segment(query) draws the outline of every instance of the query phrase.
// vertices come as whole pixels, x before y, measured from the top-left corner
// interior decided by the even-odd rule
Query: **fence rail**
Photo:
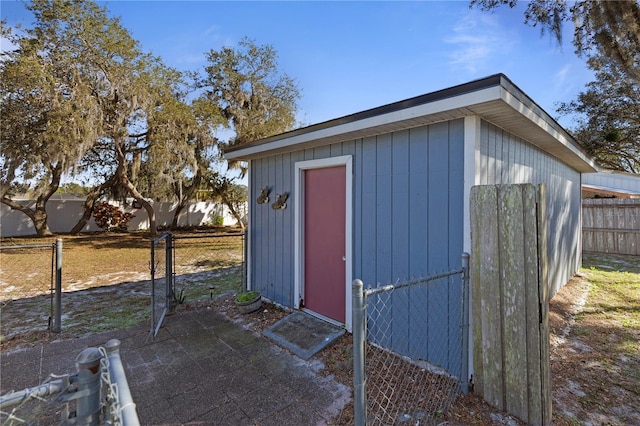
[[[589,252],[631,255],[640,255],[640,199],[586,199],[582,201],[583,225],[583,251]]]
[[[24,322],[25,326],[19,330],[11,330],[12,334],[28,331],[34,328],[44,328],[56,332],[61,332],[62,253],[63,247],[62,239],[58,238],[54,243],[42,244],[0,246],[0,262],[3,266],[0,270],[0,280],[2,287],[0,294],[0,315],[28,315]],[[12,274],[7,273],[10,269],[24,271],[24,274],[18,277]],[[33,318],[34,314],[42,319]],[[17,278],[21,282],[14,282]],[[30,255],[25,256],[25,252]]]
[[[354,419],[356,425],[373,424],[435,424],[461,392],[468,393],[467,369],[468,345],[468,254],[463,254],[463,268],[424,278],[364,290],[361,280],[354,280],[352,297],[353,327],[354,385]]]
[[[82,350],[76,359],[77,373],[60,376],[52,376],[39,386],[25,389],[0,396],[0,423],[4,425],[35,424],[88,425],[104,424],[109,425],[136,426],[140,424],[119,353],[120,341],[112,338],[104,347],[99,348],[93,347]]]

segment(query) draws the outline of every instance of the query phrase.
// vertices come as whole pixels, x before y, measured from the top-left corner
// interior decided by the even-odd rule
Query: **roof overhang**
[[[599,185],[587,184],[582,183],[582,189],[597,193],[601,193],[614,196],[621,198],[632,198],[640,197],[640,193],[636,191],[618,188]]]
[[[224,154],[227,159],[248,160],[290,151],[306,149],[378,135],[475,115],[537,146],[580,172],[594,172],[596,166],[592,159],[582,150],[574,139],[554,120],[505,76],[498,74],[486,78],[336,119],[227,149]]]
[[[640,198],[640,175],[626,172],[603,169],[599,169],[598,173],[590,173],[582,175],[582,185],[583,190],[607,195],[611,195],[622,198]]]

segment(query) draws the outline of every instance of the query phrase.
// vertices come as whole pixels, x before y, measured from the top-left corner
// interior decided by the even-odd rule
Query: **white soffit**
[[[608,193],[619,196],[639,196],[640,194],[638,191],[629,190],[615,187],[601,186],[603,185],[586,184],[584,183],[581,185],[583,189],[590,190],[594,192],[603,192]]]
[[[248,159],[262,156],[263,153],[273,154],[294,149],[302,149],[372,136],[447,120],[464,117],[466,115],[474,115],[473,111],[465,108],[470,104],[488,101],[499,98],[499,88],[498,86],[479,91],[420,105],[367,118],[290,136],[284,133],[272,141],[239,149],[225,154],[228,159]]]
[[[335,120],[336,124],[331,126],[332,121],[275,136],[225,153],[225,158],[244,160],[353,140],[426,125],[439,122],[475,115],[526,140],[568,164],[580,172],[595,172],[595,165],[591,159],[578,148],[570,136],[540,108],[516,87],[509,83],[508,79],[502,77],[499,84],[420,104],[385,112],[385,107],[380,107],[381,113],[364,118],[349,120],[350,116]]]

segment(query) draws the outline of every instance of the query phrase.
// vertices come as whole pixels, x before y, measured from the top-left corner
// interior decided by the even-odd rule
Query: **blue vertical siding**
[[[392,192],[392,162],[393,134],[386,134],[376,137],[376,150],[375,177],[374,181],[375,187],[371,189],[376,192],[376,203],[375,207],[376,217],[375,227],[366,230],[374,235],[373,236],[376,240],[376,263],[369,266],[376,268],[376,281],[381,282],[386,284],[394,280],[392,273],[392,244],[393,240],[392,229],[393,211],[396,206],[393,205]]]
[[[409,130],[393,133],[391,164],[392,187],[391,200],[392,212],[389,226],[392,236],[391,249],[394,254],[391,260],[391,276],[404,282],[410,278],[409,261],[409,188],[410,177],[409,160]],[[393,344],[406,350],[410,343],[410,328],[407,323],[407,319],[411,314],[407,309],[409,298],[407,292],[393,292],[391,301],[393,317],[390,323],[393,340]],[[406,208],[392,208],[395,206],[406,206]]]
[[[575,273],[579,265],[578,243],[581,234],[580,223],[580,174],[558,159],[502,129],[482,120],[481,125],[479,180],[480,184],[494,184],[545,183],[547,187],[547,215],[548,237],[549,279],[550,295],[555,294]]]
[[[363,280],[366,288],[429,275],[459,267],[463,244],[463,188],[464,148],[463,119],[422,127],[252,160],[251,165],[251,278],[253,287],[261,290],[269,299],[287,306],[295,306],[294,293],[294,164],[299,161],[346,155],[353,155],[353,276]],[[460,282],[453,282],[448,287],[430,291],[424,288],[408,295],[398,291],[388,302],[396,307],[393,318],[369,318],[371,333],[383,339],[378,342],[400,353],[414,353],[418,347],[425,352],[423,357],[448,368],[447,351],[451,354],[461,349],[450,342],[459,340],[460,302]],[[275,211],[270,207],[277,194],[285,191],[290,193],[287,210]],[[266,184],[272,188],[270,204],[256,205],[257,194]],[[427,309],[406,310],[407,297],[422,299]]]
[[[376,168],[377,162],[377,153],[376,138],[366,138],[360,142],[362,149],[362,155],[361,159],[355,159],[362,169],[362,182],[360,183],[362,187],[362,201],[361,210],[354,212],[354,222],[355,226],[360,228],[361,234],[361,258],[355,260],[361,264],[361,275],[358,275],[367,286],[374,286],[378,282],[377,273],[377,267],[375,261],[377,258],[377,234],[375,231],[378,225],[377,215],[377,200],[378,196],[376,184],[377,174]]]
[[[429,275],[427,257],[429,252],[428,231],[429,226],[428,217],[429,202],[428,197],[428,169],[429,131],[427,127],[410,129],[409,136],[410,140],[409,149],[409,203],[408,210],[410,231],[408,244],[409,274],[417,278]],[[424,346],[424,342],[429,340],[429,330],[425,327],[407,327],[409,331],[408,353],[418,353]],[[424,286],[409,288],[409,296],[418,300],[428,300],[428,292]],[[427,317],[428,303],[423,310],[414,306],[409,314],[412,317]]]
[[[449,204],[448,199],[450,190],[448,176],[449,160],[449,123],[444,122],[431,126],[429,130],[428,167],[428,241],[428,271],[445,271],[449,263],[448,258]],[[442,286],[438,286],[430,291],[428,303],[428,346],[430,353],[428,358],[438,365],[445,365],[448,350],[443,350],[447,345],[448,329],[447,325],[448,317],[448,289]]]
[[[449,144],[449,157],[448,180],[450,188],[464,188],[464,162],[458,160],[464,157],[464,143]],[[448,345],[447,370],[452,371],[462,365],[462,351],[457,342],[461,342],[462,331],[460,327],[456,328],[454,323],[448,326]],[[449,278],[448,318],[462,318],[462,283],[460,275]],[[449,235],[454,235],[464,221],[464,198],[460,197],[448,197],[449,219]],[[462,262],[462,248],[454,244],[450,244],[448,255],[449,264],[447,269],[451,270],[460,266]],[[464,140],[464,125],[462,121],[450,122],[450,140]]]

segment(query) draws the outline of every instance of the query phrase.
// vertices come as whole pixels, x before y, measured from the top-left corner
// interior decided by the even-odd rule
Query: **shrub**
[[[95,223],[102,229],[106,231],[118,230],[124,232],[128,231],[128,223],[131,218],[135,217],[135,215],[123,211],[118,207],[105,202],[95,205],[93,216]]]
[[[249,302],[255,299],[259,296],[260,296],[260,292],[256,290],[251,290],[253,291],[248,291],[240,293],[237,297],[236,300],[237,303],[244,303]]]
[[[217,215],[214,217],[213,224],[216,226],[223,226],[224,224],[224,220],[223,216],[219,215]]]

